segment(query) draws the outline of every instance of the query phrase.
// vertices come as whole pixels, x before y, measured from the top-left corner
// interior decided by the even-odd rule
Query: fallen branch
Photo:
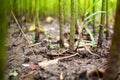
[[[36,46],[41,44],[41,42],[39,42],[37,43],[28,45],[28,47],[31,47]]]
[[[80,53],[78,53],[68,56],[63,57],[52,60],[49,60],[43,61],[37,64],[41,67],[44,68],[50,65],[56,64],[61,60],[65,59],[78,55]]]

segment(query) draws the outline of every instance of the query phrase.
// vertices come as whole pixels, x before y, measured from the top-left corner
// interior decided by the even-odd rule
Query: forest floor
[[[107,60],[106,60],[108,56],[109,52],[109,46],[108,41],[110,44],[110,41],[104,40],[103,44],[103,48],[97,48],[96,45],[93,49],[89,43],[91,40],[85,38],[89,38],[88,35],[84,35],[81,37],[83,38],[81,42],[85,45],[80,45],[79,48],[77,48],[76,52],[70,52],[67,47],[68,46],[69,28],[69,23],[65,25],[65,39],[67,40],[66,43],[66,48],[59,48],[58,42],[59,30],[59,25],[57,20],[55,18],[52,22],[48,23],[45,21],[41,21],[40,25],[42,26],[41,32],[40,35],[40,40],[38,43],[34,43],[34,36],[35,32],[33,31],[29,31],[31,25],[33,25],[33,23],[25,23],[26,27],[24,25],[23,30],[24,31],[26,36],[29,40],[29,41],[26,40],[24,35],[21,32],[19,28],[16,23],[14,23],[10,24],[10,26],[8,30],[7,47],[8,58],[7,61],[7,67],[6,74],[7,80],[101,80],[101,79],[106,68],[106,64]],[[95,41],[97,41],[97,38],[95,38]],[[30,44],[27,43],[30,42]]]

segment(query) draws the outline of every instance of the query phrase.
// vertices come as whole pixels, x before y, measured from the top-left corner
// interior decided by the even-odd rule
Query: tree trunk
[[[4,72],[6,67],[5,63],[6,65],[6,59],[5,46],[5,38],[7,33],[6,32],[6,25],[7,27],[6,23],[7,25],[6,21],[6,17],[7,15],[6,16],[7,12],[6,14],[7,9],[6,0],[0,0],[1,5],[0,10],[0,38],[1,36],[0,43],[0,80],[5,80],[4,77]]]
[[[103,80],[120,80],[120,79],[117,79],[118,75],[120,75],[120,0],[117,0],[117,6],[116,15],[114,28],[114,32],[112,40],[112,44],[110,50],[110,58],[109,56],[107,67],[104,78]]]
[[[69,47],[70,51],[74,51],[74,45],[75,33],[75,13],[76,15],[75,11],[76,12],[75,8],[75,4],[76,0],[71,0],[71,22],[70,26],[71,24],[70,29],[70,43]]]

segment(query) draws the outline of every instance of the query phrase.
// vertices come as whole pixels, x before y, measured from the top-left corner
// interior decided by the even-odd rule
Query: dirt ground
[[[29,27],[34,24],[32,23],[26,23],[26,28],[24,25],[22,29],[25,32],[25,36],[24,36],[21,32],[17,24],[13,23],[10,25],[8,32],[7,45],[6,43],[8,56],[7,62],[7,66],[6,75],[7,80],[101,80],[104,74],[104,72],[106,68],[107,56],[108,58],[109,50],[108,41],[104,41],[104,47],[102,48],[96,48],[98,47],[91,48],[91,46],[88,46],[87,49],[83,46],[80,46],[75,52],[71,52],[67,49],[69,48],[64,48],[60,49],[58,43],[59,27],[58,22],[59,21],[55,20],[50,23],[46,23],[45,21],[41,22],[41,26],[44,28],[43,32],[40,33],[40,41],[36,44],[34,44],[34,40],[35,32],[33,31],[28,31]],[[65,37],[67,41],[69,34],[66,33],[70,33],[69,32],[69,24],[66,24],[65,27],[65,32],[66,34]],[[31,44],[28,44],[28,42],[25,38],[25,37],[26,36]],[[86,44],[87,42],[87,41],[83,40]],[[83,36],[85,37],[89,36],[87,35]],[[88,42],[91,41],[88,38]],[[96,38],[95,38],[96,40],[98,39]]]

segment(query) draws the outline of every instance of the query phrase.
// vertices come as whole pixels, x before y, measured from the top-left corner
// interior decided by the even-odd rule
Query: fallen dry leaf
[[[57,64],[59,60],[59,57],[58,59],[50,60],[48,62],[48,60],[40,62],[41,63],[38,63],[39,66],[43,68],[49,65]]]
[[[30,26],[29,31],[34,31],[36,29],[35,25],[31,25],[33,26]]]
[[[35,31],[36,27],[35,24],[31,26],[30,27],[28,30],[29,31]],[[40,26],[39,28],[39,32],[42,33],[46,32],[45,31],[43,27],[44,26]]]
[[[53,18],[49,16],[49,17],[46,18],[46,22],[49,23],[51,23],[53,20]]]
[[[60,76],[60,80],[64,80],[63,73],[63,71],[61,71]]]

